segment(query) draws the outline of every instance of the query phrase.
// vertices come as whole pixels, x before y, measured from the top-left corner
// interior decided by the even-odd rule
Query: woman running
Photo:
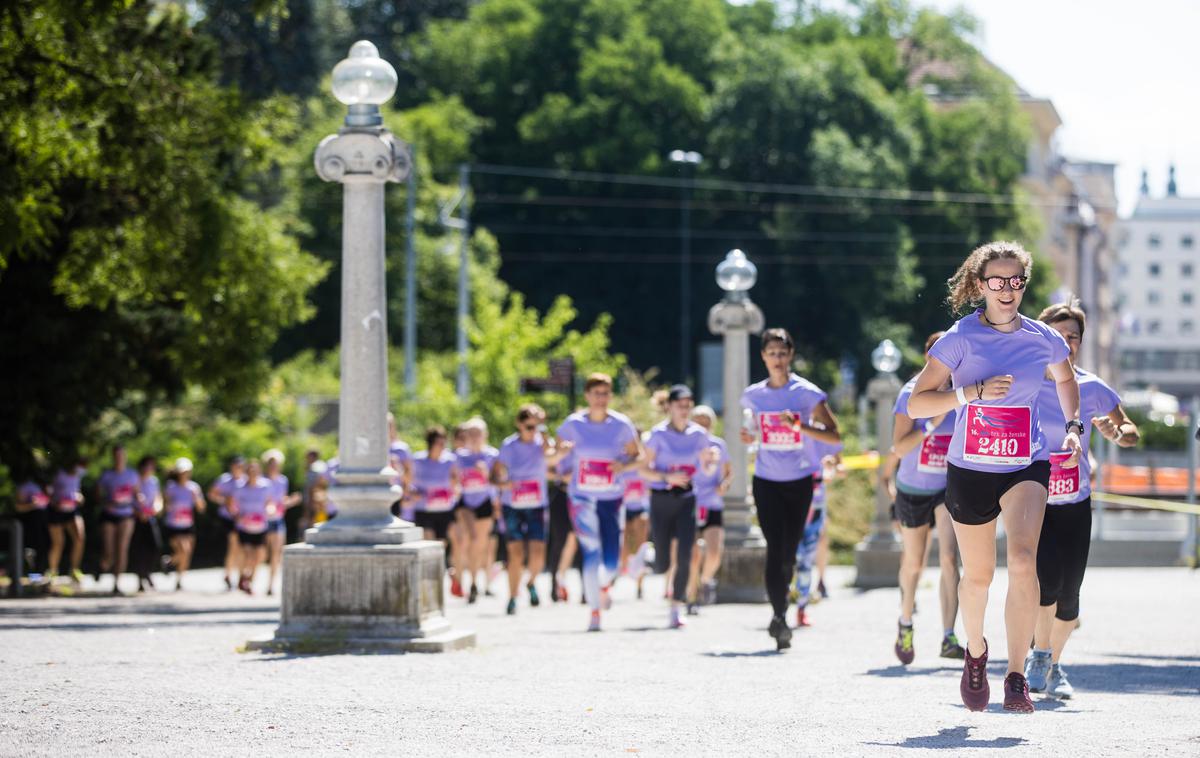
[[[204,511],[205,501],[200,486],[192,480],[193,464],[187,457],[179,457],[169,474],[164,493],[164,504],[163,519],[165,536],[172,553],[172,561],[176,574],[176,591],[182,590],[182,580],[190,566],[195,544],[195,515]]]
[[[242,562],[238,588],[247,594],[253,594],[252,587],[255,573],[264,558],[266,539],[270,522],[276,517],[277,507],[274,499],[275,485],[262,474],[262,469],[258,460],[251,458],[246,465],[246,477],[235,487],[229,500],[229,510],[235,521]]]
[[[450,527],[454,519],[453,512],[459,478],[457,460],[454,454],[446,449],[447,435],[444,427],[436,425],[428,428],[425,436],[427,450],[414,453],[413,464],[413,476],[409,494],[413,499],[416,512],[415,524],[424,529],[425,540],[440,540],[444,545],[448,544]],[[451,594],[462,598],[463,592],[458,577],[452,577]]]
[[[112,594],[120,594],[119,577],[126,569],[129,547],[134,527],[135,512],[141,498],[138,473],[127,466],[127,455],[123,446],[117,444],[112,451],[113,468],[103,471],[97,484],[102,510],[100,517],[100,533],[102,545],[102,557],[95,577],[98,582],[102,573],[112,573],[114,578]]]
[[[643,599],[643,582],[649,564],[653,563],[652,552],[652,545],[648,540],[650,528],[649,512],[650,496],[647,483],[638,470],[629,470],[622,477],[624,490],[622,499],[625,515],[622,562],[619,573],[632,577],[636,583],[636,598]]]
[[[692,480],[703,467],[716,468],[718,453],[713,454],[708,432],[701,426],[691,421],[694,400],[690,387],[675,384],[670,390],[667,399],[668,418],[653,427],[646,443],[640,473],[649,483],[651,490],[651,526],[656,555],[657,571],[664,572],[672,563],[675,568],[670,596],[669,627],[676,630],[686,625],[681,612],[687,601],[691,564],[697,525],[696,498]]]
[[[571,414],[560,427],[556,436],[562,446],[573,453],[574,472],[568,489],[571,520],[583,558],[582,574],[585,600],[592,610],[588,631],[600,631],[601,610],[611,607],[609,587],[617,572],[621,550],[623,486],[620,481],[620,475],[638,465],[641,453],[636,429],[626,416],[609,409],[613,393],[612,379],[605,374],[593,373],[586,379],[584,392],[588,408]]]
[[[31,572],[39,574],[45,571],[48,564],[49,522],[48,512],[51,499],[43,485],[32,477],[25,479],[16,489],[16,508],[17,518],[22,527],[23,543],[29,549],[34,551],[35,558],[31,567]]]
[[[696,602],[706,605],[716,603],[717,574],[723,553],[724,532],[723,525],[724,496],[731,481],[732,469],[725,441],[711,432],[715,424],[716,414],[710,406],[702,405],[692,410],[692,420],[703,428],[707,434],[709,447],[717,451],[697,473],[693,480],[697,510],[697,533],[699,537],[694,551],[689,593],[689,614],[693,613]]]
[[[838,457],[842,448],[842,444],[830,445],[812,439],[807,445],[811,455],[818,461],[818,467],[813,476],[813,498],[808,517],[797,551],[795,581],[797,611],[796,618],[797,629],[813,625],[807,614],[807,607],[812,600],[812,577],[820,542],[827,520],[828,484],[836,474]]]
[[[455,550],[457,557],[455,563],[456,573],[460,581],[469,580],[468,604],[475,603],[479,593],[477,581],[481,572],[485,578],[483,584],[487,587],[488,552],[495,513],[494,503],[497,493],[490,480],[492,468],[499,452],[488,444],[488,426],[482,418],[474,417],[463,424],[464,446],[456,451],[461,496],[455,508],[455,514],[460,541]]]
[[[911,418],[907,407],[917,380],[914,376],[902,389],[894,405],[893,453],[900,460],[895,477],[895,511],[900,525],[902,552],[899,579],[901,606],[894,652],[901,663],[908,666],[914,659],[913,618],[916,590],[925,565],[931,527],[937,530],[940,569],[939,590],[943,636],[940,655],[944,658],[963,659],[964,652],[954,632],[957,613],[959,576],[957,548],[952,521],[945,505],[946,457],[955,428],[955,413],[948,412],[929,419]],[[932,347],[943,333],[937,332],[928,337],[925,344],[926,361]],[[948,383],[939,389],[949,390]]]
[[[217,515],[226,545],[224,564],[224,579],[227,590],[233,590],[232,577],[240,574],[242,562],[240,544],[234,519],[229,510],[229,501],[237,487],[245,481],[245,459],[239,455],[228,459],[227,470],[209,487],[208,500],[219,504]]]
[[[947,506],[952,517],[964,567],[958,594],[968,646],[959,692],[968,710],[986,710],[990,693],[986,669],[989,650],[983,631],[987,599],[996,564],[996,519],[1003,516],[1007,540],[1008,595],[1005,612],[1008,663],[1004,686],[1004,710],[1030,713],[1034,709],[1021,667],[1033,636],[1039,598],[1036,558],[1050,475],[1049,450],[1039,419],[1037,397],[1048,368],[1066,421],[1062,446],[1067,451],[1062,466],[1076,468],[1080,454],[1079,387],[1069,361],[1069,348],[1059,332],[1018,312],[1032,268],[1031,256],[1017,243],[996,241],[975,249],[949,281],[949,304],[956,313],[976,305],[977,310],[960,319],[933,346],[908,403],[908,414],[916,418],[936,418],[957,409],[955,428],[947,456]],[[942,389],[950,377],[954,389]]]
[[[780,650],[790,647],[792,632],[787,623],[788,596],[796,555],[813,497],[813,477],[819,465],[805,450],[806,438],[834,445],[841,441],[837,422],[827,403],[827,394],[812,383],[790,371],[796,350],[792,336],[782,327],[765,330],[761,338],[761,356],[769,375],[766,380],[751,385],[744,390],[741,403],[750,418],[750,428],[742,430],[743,443],[758,443],[752,487],[759,523],[767,544],[765,582],[773,613],[768,630]]]
[[[551,591],[553,602],[569,602],[566,574],[573,567],[577,553],[577,542],[571,522],[568,490],[574,470],[574,462],[567,445],[562,459],[556,465],[548,466],[549,502],[549,531],[547,543],[548,560],[553,564]]]
[[[1062,652],[1076,624],[1079,614],[1079,593],[1088,558],[1091,535],[1090,460],[1086,453],[1080,457],[1077,468],[1063,468],[1060,462],[1069,455],[1060,432],[1066,425],[1057,397],[1055,381],[1044,379],[1038,397],[1038,409],[1050,452],[1049,497],[1037,550],[1037,572],[1041,597],[1034,637],[1034,648],[1025,665],[1025,674],[1032,692],[1046,691],[1051,696],[1070,698],[1075,694],[1060,663]],[[1075,368],[1080,394],[1080,419],[1083,425],[1081,444],[1084,451],[1088,450],[1091,427],[1095,425],[1101,435],[1123,447],[1133,447],[1141,437],[1138,428],[1125,414],[1118,395],[1097,375]],[[1085,327],[1085,314],[1076,302],[1049,306],[1038,318],[1063,335],[1070,350],[1071,363],[1075,363]]]
[[[49,572],[52,576],[58,572],[67,535],[71,538],[70,573],[72,583],[78,587],[83,577],[81,569],[85,538],[84,523],[79,510],[83,502],[81,481],[86,471],[86,460],[80,458],[71,469],[59,468],[51,486],[51,506],[48,513],[50,545],[49,552]]]
[[[411,522],[416,515],[411,506],[405,503],[403,495],[411,478],[412,454],[410,446],[399,438],[394,415],[390,411],[387,415],[387,422],[389,441],[389,464],[395,473],[391,480],[391,484],[398,489],[401,496],[392,506],[392,513],[404,520]]]
[[[141,496],[134,524],[134,530],[130,544],[129,569],[138,576],[138,593],[155,589],[151,577],[154,571],[161,569],[162,543],[156,516],[161,512],[163,502],[160,482],[155,474],[157,467],[156,460],[151,456],[145,456],[138,461],[139,488]]]
[[[300,493],[291,493],[288,477],[282,473],[281,467],[285,461],[285,455],[279,449],[270,449],[262,454],[265,476],[272,485],[272,502],[274,506],[274,514],[268,524],[266,543],[268,557],[269,577],[267,596],[273,595],[274,584],[282,561],[282,553],[287,540],[286,511],[301,502],[302,497]]]
[[[492,468],[491,478],[500,488],[507,539],[507,566],[510,598],[507,605],[507,614],[512,615],[516,613],[519,590],[524,570],[528,569],[529,578],[526,586],[531,607],[537,607],[541,602],[534,582],[545,566],[548,517],[547,466],[556,462],[556,453],[553,441],[538,430],[546,415],[538,405],[530,404],[521,407],[516,416],[517,432],[504,440]]]

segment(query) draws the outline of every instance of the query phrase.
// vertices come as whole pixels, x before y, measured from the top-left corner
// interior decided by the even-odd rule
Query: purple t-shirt
[[[164,491],[164,521],[168,527],[176,529],[185,529],[190,528],[194,525],[195,515],[195,505],[197,496],[202,497],[201,489],[196,482],[189,480],[185,484],[169,479]]]
[[[913,495],[931,495],[946,489],[946,453],[953,435],[956,421],[956,413],[952,411],[946,415],[935,429],[926,429],[921,443],[901,458],[896,477],[897,489]],[[908,415],[908,402],[916,383],[916,376],[907,382],[900,391],[893,409],[894,414]],[[924,429],[929,419],[913,419],[916,428]]]
[[[653,426],[645,443],[646,448],[656,454],[651,468],[656,472],[665,473],[681,471],[693,477],[700,471],[702,454],[710,446],[708,432],[698,424],[689,421],[682,432],[675,428],[667,419]],[[654,491],[666,491],[669,485],[664,481],[651,481],[650,486]]]
[[[624,448],[638,439],[636,429],[625,415],[610,410],[602,422],[591,422],[587,409],[571,414],[557,430],[558,439],[574,443],[571,456],[574,471],[567,490],[572,498],[585,498],[600,501],[623,500],[624,485],[616,471],[615,465],[629,461]]]
[[[538,508],[547,506],[547,469],[543,446],[543,438],[539,433],[529,442],[522,442],[518,434],[513,434],[503,441],[497,456],[497,462],[503,465],[512,487],[501,490],[502,505],[520,509]]]
[[[842,442],[834,443],[828,443],[810,438],[806,442],[806,448],[814,463],[817,468],[814,474],[814,494],[812,504],[812,510],[816,511],[825,507],[827,498],[827,491],[826,484],[823,478],[823,459],[828,456],[835,455],[843,450],[844,446]]]
[[[1091,490],[1090,478],[1091,474],[1088,452],[1093,419],[1106,416],[1120,404],[1120,397],[1100,377],[1081,369],[1075,370],[1081,394],[1080,414],[1084,429],[1081,439],[1082,451],[1079,461],[1077,487],[1068,487],[1066,493],[1059,495],[1052,491],[1048,501],[1050,505],[1078,503],[1090,496]],[[1066,434],[1065,427],[1066,422],[1057,393],[1056,382],[1047,378],[1043,382],[1038,398],[1041,422],[1050,452],[1061,452]],[[1062,472],[1074,481],[1074,472]],[[1054,485],[1055,474],[1052,473],[1052,490],[1057,489]]]
[[[692,480],[698,508],[702,507],[711,510],[722,510],[724,504],[722,496],[718,492],[718,487],[723,477],[724,467],[730,460],[726,443],[723,439],[706,432],[707,438],[707,447],[715,447],[720,451],[718,460],[707,467],[701,466]]]
[[[397,473],[391,480],[391,484],[398,485],[402,483],[402,476],[405,464],[411,462],[412,456],[410,447],[404,442],[400,440],[394,440],[389,445],[389,464]]]
[[[17,488],[17,497],[19,501],[31,503],[35,510],[43,510],[48,507],[50,500],[48,495],[41,485],[34,481],[30,480],[23,483]]]
[[[281,473],[267,479],[272,489],[271,497],[277,508],[276,514],[271,518],[272,524],[283,520],[285,516],[284,504],[288,494],[290,484],[288,478]]]
[[[154,516],[154,511],[155,501],[161,492],[161,486],[157,476],[150,475],[145,478],[140,480],[140,487],[143,499],[141,505],[142,512],[147,516]]]
[[[56,511],[64,513],[71,513],[76,511],[81,498],[81,481],[84,471],[81,467],[70,472],[59,469],[53,481],[51,489],[52,505]]]
[[[103,472],[98,483],[105,512],[112,516],[119,518],[124,518],[133,516],[139,489],[139,477],[135,470],[127,468],[121,471],[109,469]]]
[[[272,499],[275,488],[271,481],[264,476],[259,476],[252,485],[248,479],[243,479],[233,490],[232,497],[236,513],[236,526],[239,531],[249,534],[261,534],[268,530],[268,520],[273,516],[268,511],[268,504]]]
[[[490,483],[490,470],[498,455],[498,451],[490,446],[486,446],[479,452],[473,452],[464,447],[454,452],[458,461],[460,486],[464,503],[469,507],[476,508],[496,497],[496,490]],[[479,468],[478,463],[483,463],[483,469]]]
[[[413,456],[413,487],[418,494],[413,505],[416,511],[445,512],[454,508],[453,493],[452,471],[457,462],[457,457],[448,450],[443,450],[438,460],[430,459],[428,451],[420,451]]]
[[[980,403],[968,396],[969,404],[959,408],[947,460],[956,467],[985,472],[1007,473],[1020,470],[1030,464],[1023,460],[1027,455],[1031,461],[1049,460],[1049,451],[1040,425],[1037,399],[1048,366],[1065,360],[1069,355],[1069,348],[1060,333],[1046,324],[1021,316],[1019,329],[1010,333],[1000,332],[982,323],[979,316],[982,308],[956,322],[931,348],[930,354],[950,369],[954,387],[970,387],[975,383],[998,375],[1012,374],[1013,382],[1005,398]],[[980,405],[1000,410],[988,410]],[[973,444],[967,445],[968,436]]]
[[[240,485],[241,486],[245,481],[245,476],[235,479],[231,472],[226,472],[219,476],[218,480],[214,483],[213,487],[224,500],[218,508],[218,516],[227,520],[232,518],[227,505],[229,499]]]
[[[777,388],[769,387],[767,379],[751,385],[742,393],[741,405],[754,414],[754,426],[757,448],[754,476],[765,480],[778,482],[799,480],[816,473],[818,466],[803,449],[814,440],[798,432],[793,433],[779,426],[778,413],[789,410],[797,420],[811,419],[815,408],[828,399],[826,393],[804,378],[791,373],[785,386]]]

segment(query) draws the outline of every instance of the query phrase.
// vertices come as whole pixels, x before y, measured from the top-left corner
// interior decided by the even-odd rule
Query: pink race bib
[[[688,464],[677,464],[669,466],[668,471],[670,473],[678,473],[676,472],[685,473],[690,478],[694,477],[697,470],[696,466]]]
[[[32,498],[32,503],[36,509],[45,509],[49,504],[50,500],[49,496],[43,493],[37,493]]]
[[[760,447],[765,450],[799,450],[803,448],[803,437],[801,432],[784,423],[782,412],[765,412],[759,414],[760,442]]]
[[[237,530],[250,534],[260,534],[266,531],[266,517],[262,514],[254,513],[239,515],[237,519]]]
[[[1013,465],[1024,466],[1029,464],[1032,458],[1031,409],[1027,406],[995,406],[972,403],[966,407],[966,435],[963,457],[964,461],[995,466]]]
[[[511,497],[511,503],[513,508],[536,508],[541,506],[543,502],[541,484],[538,480],[513,481]]]
[[[1048,503],[1055,504],[1064,504],[1074,502],[1078,497],[1080,490],[1080,467],[1064,468],[1061,464],[1071,456],[1070,452],[1050,452],[1050,459],[1051,470],[1048,488]]]
[[[426,510],[433,512],[443,512],[451,509],[453,494],[451,490],[446,487],[427,490],[425,500]]]
[[[488,491],[489,483],[487,474],[483,471],[475,467],[469,467],[462,470],[460,478],[462,488],[464,493],[476,494]]]
[[[614,467],[614,462],[606,460],[580,459],[578,465],[578,476],[577,481],[580,491],[606,491],[612,488],[615,480]]]
[[[627,480],[623,499],[628,502],[637,502],[645,500],[647,493],[645,482],[640,477]]]
[[[70,513],[75,511],[77,507],[77,501],[73,498],[64,498],[58,500],[55,505],[56,511],[63,513]]]
[[[946,460],[952,438],[952,435],[930,435],[925,437],[921,446],[918,461],[918,472],[942,474],[948,470]]]
[[[180,508],[169,512],[166,520],[167,525],[172,528],[179,529],[184,529],[192,527],[194,523],[194,516],[191,508]]]
[[[134,490],[132,486],[118,486],[114,491],[113,496],[114,503],[124,505],[131,503],[134,498]]]

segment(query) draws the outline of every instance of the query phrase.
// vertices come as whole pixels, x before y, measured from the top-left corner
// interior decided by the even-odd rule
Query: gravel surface
[[[237,652],[244,640],[271,632],[278,618],[274,598],[223,592],[218,572],[189,574],[189,591],[120,598],[97,596],[0,602],[0,755],[221,755],[308,754],[467,755],[490,754],[601,755],[770,755],[953,754],[972,748],[1007,748],[1010,755],[1200,755],[1200,573],[1179,569],[1092,569],[1083,587],[1083,622],[1063,662],[1078,693],[1070,702],[1036,698],[1038,711],[1030,717],[1001,711],[1004,572],[997,572],[987,625],[997,655],[991,665],[992,707],[987,713],[967,713],[957,695],[961,665],[940,658],[935,569],[927,572],[918,597],[916,662],[905,669],[892,655],[898,597],[895,589],[859,593],[847,587],[853,571],[831,568],[831,598],[810,610],[815,626],[797,631],[792,650],[778,655],[766,631],[767,605],[709,606],[682,631],[667,630],[661,578],[647,580],[647,600],[635,601],[629,583],[619,584],[602,634],[588,634],[576,583],[571,603],[530,608],[524,597],[517,617],[504,616],[504,597],[482,597],[475,607],[450,597],[448,612],[453,623],[478,631],[478,648],[451,654],[289,656]]]

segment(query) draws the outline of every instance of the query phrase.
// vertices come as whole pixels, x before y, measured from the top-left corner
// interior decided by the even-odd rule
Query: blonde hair
[[[978,287],[987,263],[997,260],[1017,260],[1023,265],[1025,277],[1030,277],[1032,269],[1032,257],[1019,243],[1012,241],[993,241],[976,248],[960,266],[953,276],[947,282],[949,290],[947,302],[953,312],[958,313],[978,306],[983,302],[980,296]]]

